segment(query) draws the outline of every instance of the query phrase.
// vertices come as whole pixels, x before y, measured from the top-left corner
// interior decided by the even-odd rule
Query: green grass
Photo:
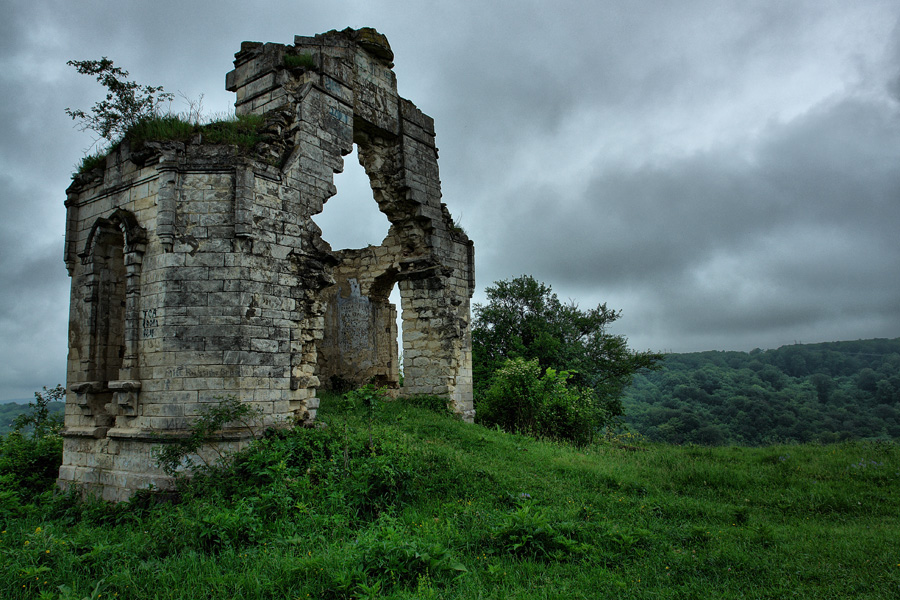
[[[195,135],[200,134],[201,143],[237,145],[249,149],[260,140],[259,131],[263,121],[260,115],[248,115],[237,117],[231,117],[206,124],[191,123],[176,115],[166,115],[142,121],[129,130],[125,137],[136,146],[148,141],[188,141]]]
[[[338,398],[325,397],[319,417],[327,428],[270,436],[237,458],[231,468],[200,475],[174,499],[143,496],[119,507],[45,495],[34,498],[0,496],[0,598],[83,598],[98,586],[103,598],[414,598],[890,598],[900,595],[900,447],[887,443],[850,443],[830,446],[796,445],[759,448],[682,447],[607,443],[579,449],[465,424],[439,413],[400,402],[381,403],[372,424],[373,444],[368,446],[368,413],[361,405],[344,411]],[[60,592],[59,585],[71,586],[71,597]]]
[[[289,68],[298,68],[312,69],[316,67],[315,57],[307,53],[302,54],[288,54],[284,56],[284,65]]]
[[[76,167],[76,173],[79,174],[88,172],[98,168],[101,168],[105,166],[106,162],[107,153],[103,152],[84,156]]]
[[[203,124],[187,121],[181,115],[169,114],[146,119],[136,124],[129,129],[125,136],[135,149],[150,141],[173,141],[188,142],[194,139],[206,144],[234,145],[249,153],[262,138],[260,131],[265,120],[259,115],[231,116]],[[83,173],[105,165],[106,152],[85,157],[77,169],[77,173]]]

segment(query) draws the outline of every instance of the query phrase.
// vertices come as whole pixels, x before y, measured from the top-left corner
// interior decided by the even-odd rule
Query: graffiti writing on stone
[[[337,120],[346,125],[350,125],[351,119],[349,115],[334,107],[329,107],[329,115],[333,118]]]
[[[143,316],[142,326],[144,338],[153,338],[155,334],[155,329],[158,325],[157,312],[157,308],[142,310]]]

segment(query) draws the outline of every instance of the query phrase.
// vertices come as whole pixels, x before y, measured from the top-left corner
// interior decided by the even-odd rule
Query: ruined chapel
[[[317,389],[373,382],[400,395],[442,395],[465,420],[473,419],[470,323],[470,300],[474,287],[473,244],[442,205],[433,120],[397,93],[392,51],[384,35],[366,28],[295,38],[293,45],[244,42],[226,79],[226,88],[236,94],[236,114],[262,116],[262,140],[251,149],[205,143],[201,132],[188,142],[149,142],[133,148],[125,141],[109,154],[103,167],[77,176],[67,191],[65,261],[71,280],[67,390],[61,487],[77,484],[109,500],[122,500],[148,485],[163,489],[172,483],[156,466],[152,447],[185,434],[192,420],[225,397],[235,397],[261,410],[266,425],[314,420],[318,405]],[[380,246],[334,251],[312,219],[337,191],[333,181],[354,145],[371,185],[373,200],[392,226]],[[403,383],[400,387],[397,309],[388,299],[395,285],[401,297]],[[239,430],[225,430],[219,444],[238,449],[249,440]]]

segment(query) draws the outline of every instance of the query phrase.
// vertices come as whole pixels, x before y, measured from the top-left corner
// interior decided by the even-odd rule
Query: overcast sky
[[[528,2],[524,0],[255,2],[0,0],[0,400],[29,399],[34,390],[64,382],[69,281],[63,263],[64,201],[72,170],[93,141],[63,113],[66,107],[87,109],[104,94],[98,83],[64,64],[71,59],[111,58],[139,81],[202,101],[207,114],[228,112],[234,102],[223,81],[242,40],[292,43],[294,34],[311,35],[336,28],[372,26],[387,36],[394,51],[399,92],[436,120],[444,201],[475,243],[479,302],[492,282],[529,273],[586,308],[603,302],[624,312],[616,328],[637,349],[684,351],[771,348],[790,343],[900,336],[900,2],[872,0],[649,0]],[[388,230],[361,178],[361,166],[349,163],[319,223],[336,248],[378,243]],[[187,109],[179,99],[171,109]]]

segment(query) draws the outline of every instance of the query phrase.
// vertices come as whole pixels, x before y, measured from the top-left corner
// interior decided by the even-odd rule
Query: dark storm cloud
[[[251,4],[239,1],[134,3],[9,0],[0,23],[0,275],[0,400],[17,397],[64,379],[68,279],[61,261],[64,192],[73,166],[93,140],[64,116],[65,107],[89,107],[102,96],[99,86],[65,65],[65,60],[111,57],[137,80],[203,101],[207,112],[227,111],[232,100],[223,79],[242,40],[290,43],[294,35],[370,25],[387,34],[393,48],[400,91],[436,120],[444,200],[476,243],[479,301],[490,282],[529,273],[551,284],[560,296],[590,305],[605,301],[625,312],[619,326],[636,347],[681,350],[770,347],[790,342],[900,335],[900,248],[895,230],[900,218],[900,115],[900,7],[892,0],[855,3],[804,1],[723,2],[718,0],[547,3],[534,1],[411,3],[398,0]],[[342,196],[365,193],[365,185],[337,182],[339,193],[322,218],[342,221]],[[385,223],[359,230],[366,241],[377,242]]]
[[[502,205],[513,208],[495,232],[504,251],[495,258],[509,274],[519,274],[518,265],[528,264],[535,275],[576,296],[591,295],[590,289],[625,290],[638,297],[625,311],[638,310],[644,321],[656,323],[657,333],[672,339],[667,348],[702,349],[711,335],[733,341],[778,332],[778,339],[835,339],[832,335],[896,336],[900,319],[900,246],[895,228],[900,219],[900,112],[894,102],[853,97],[820,105],[789,122],[771,125],[748,147],[719,147],[683,158],[655,162],[631,169],[600,166],[582,193],[573,195],[566,184],[516,189]]]
[[[867,242],[876,256],[856,255],[860,267],[874,262],[885,265],[898,258],[895,226],[900,220],[900,113],[894,104],[849,101],[821,109],[770,130],[752,148],[728,147],[632,169],[599,167],[582,194],[573,197],[565,182],[536,189],[521,188],[509,196],[516,218],[504,222],[501,229],[520,253],[534,247],[535,264],[558,267],[563,278],[640,279],[660,273],[687,270],[721,251],[737,252],[762,235],[775,245],[790,239],[796,228],[822,227],[824,235],[806,250],[810,255],[834,240],[825,235],[831,226]],[[563,260],[577,253],[584,261]]]

